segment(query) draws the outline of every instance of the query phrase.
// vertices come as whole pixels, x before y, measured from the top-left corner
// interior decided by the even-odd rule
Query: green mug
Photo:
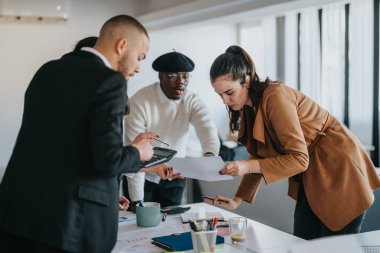
[[[142,206],[137,205],[136,208],[136,212],[137,226],[146,227],[151,227],[158,226],[160,223],[161,218],[160,209],[160,203],[154,202],[144,202]]]

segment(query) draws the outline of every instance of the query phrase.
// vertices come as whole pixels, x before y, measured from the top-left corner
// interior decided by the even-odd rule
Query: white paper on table
[[[225,164],[220,156],[208,156],[210,157],[188,158],[174,158],[170,160],[167,164],[171,167],[173,167],[173,173],[181,173],[182,176],[187,178],[196,179],[207,181],[215,181],[230,180],[234,178],[229,175],[220,175],[219,171],[224,168]]]
[[[152,244],[152,240],[151,238],[155,237],[168,235],[172,233],[179,233],[188,232],[190,229],[189,224],[178,224],[178,220],[172,220],[174,221],[167,220],[166,222],[162,222],[159,226],[155,227],[150,227],[137,229],[131,229],[130,224],[129,226],[119,227],[118,235],[117,238],[118,242],[114,249],[113,249],[112,253],[130,253],[134,252],[141,253],[159,253],[164,251],[162,249]]]

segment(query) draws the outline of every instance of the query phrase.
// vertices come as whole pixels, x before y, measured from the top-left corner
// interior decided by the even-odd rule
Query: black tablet
[[[154,153],[151,159],[147,161],[141,161],[140,165],[142,166],[140,167],[150,167],[154,165],[160,164],[169,161],[177,152],[177,151],[165,148],[157,147],[153,147]]]

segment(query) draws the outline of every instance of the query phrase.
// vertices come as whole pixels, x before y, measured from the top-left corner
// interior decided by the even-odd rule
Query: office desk
[[[288,253],[322,253],[320,252],[329,253],[343,252],[346,253],[380,253],[380,230],[375,231],[367,232],[364,233],[347,235],[331,236],[303,242],[294,245],[289,249]]]
[[[151,244],[150,238],[158,236],[168,235],[177,232],[185,232],[190,231],[189,224],[183,224],[179,215],[168,215],[165,222],[161,222],[159,226],[151,228],[136,227],[136,220],[123,222],[119,223],[118,241],[112,253],[127,252],[138,252],[140,253],[149,252],[153,253],[164,252],[164,250]],[[232,245],[229,235],[225,237],[225,244],[220,245],[221,251],[219,252],[261,252],[266,253],[277,252],[275,253],[286,252],[287,247],[304,240],[289,234],[252,220],[248,219],[247,236],[245,242]],[[197,212],[199,207],[204,207],[207,212],[219,212],[225,217],[233,217],[240,216],[233,213],[205,203],[198,203],[196,204],[184,205],[192,208],[187,212]]]
[[[365,252],[372,253],[376,253],[380,252],[380,230],[375,230],[377,231],[373,231],[362,233],[351,235],[347,235],[344,237],[351,238],[358,240],[358,241],[362,248],[364,253]]]

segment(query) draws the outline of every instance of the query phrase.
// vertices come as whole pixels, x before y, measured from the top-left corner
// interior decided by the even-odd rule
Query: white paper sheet
[[[152,237],[156,237],[161,236],[168,235],[172,233],[181,233],[190,231],[190,227],[189,224],[178,224],[178,219],[169,219],[165,222],[161,222],[159,226],[155,227],[138,227],[134,224],[128,224],[126,223],[119,227],[117,243],[111,253],[130,253],[134,252],[139,253],[160,253],[164,250],[152,244]]]
[[[226,165],[220,156],[209,156],[211,157],[187,158],[174,158],[170,160],[167,164],[172,167],[174,173],[180,172],[183,177],[207,181],[215,181],[230,180],[234,178],[229,175],[220,175],[219,171]]]

